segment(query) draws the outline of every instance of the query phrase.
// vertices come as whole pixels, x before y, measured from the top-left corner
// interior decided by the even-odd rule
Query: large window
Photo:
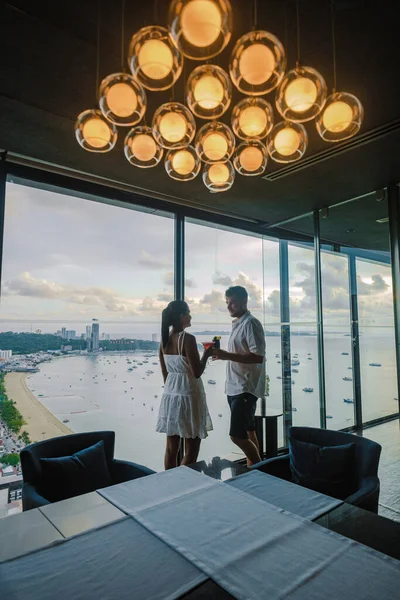
[[[163,384],[158,359],[161,309],[173,298],[174,219],[62,194],[8,182],[7,187],[3,259],[0,348],[3,368],[18,370],[5,376],[7,395],[15,401],[26,422],[24,428],[33,442],[70,431],[77,432],[100,429],[116,430],[116,456],[162,469],[165,438],[154,431]]]

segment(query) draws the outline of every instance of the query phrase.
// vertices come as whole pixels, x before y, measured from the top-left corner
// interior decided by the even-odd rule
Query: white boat
[[[211,379],[209,379],[208,382],[210,384],[216,384],[216,381]]]

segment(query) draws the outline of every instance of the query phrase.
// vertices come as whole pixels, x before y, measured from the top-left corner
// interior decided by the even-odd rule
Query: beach
[[[29,435],[31,441],[34,442],[73,433],[69,428],[55,417],[32,393],[27,386],[26,381],[26,373],[11,372],[6,374],[5,379],[5,387],[8,398],[14,400],[17,408],[22,415],[27,424],[21,428],[21,432],[26,431]]]

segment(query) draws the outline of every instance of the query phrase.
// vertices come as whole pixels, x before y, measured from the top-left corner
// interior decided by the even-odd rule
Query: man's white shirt
[[[266,366],[265,353],[266,349],[264,329],[261,323],[248,311],[241,317],[233,321],[232,326],[232,330],[228,344],[228,352],[240,354],[254,353],[265,358],[262,364],[247,364],[227,360],[225,391],[227,395],[232,396],[246,392],[252,394],[258,398],[265,397],[266,373]]]

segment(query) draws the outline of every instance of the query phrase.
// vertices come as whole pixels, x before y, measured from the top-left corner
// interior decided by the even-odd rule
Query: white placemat
[[[224,483],[292,513],[311,520],[315,519],[343,503],[342,501],[308,489],[259,471],[255,470],[239,476]]]
[[[171,600],[179,597],[207,579],[201,571],[130,517],[96,530],[65,540],[57,545],[0,564],[0,598],[6,600],[140,600]]]

